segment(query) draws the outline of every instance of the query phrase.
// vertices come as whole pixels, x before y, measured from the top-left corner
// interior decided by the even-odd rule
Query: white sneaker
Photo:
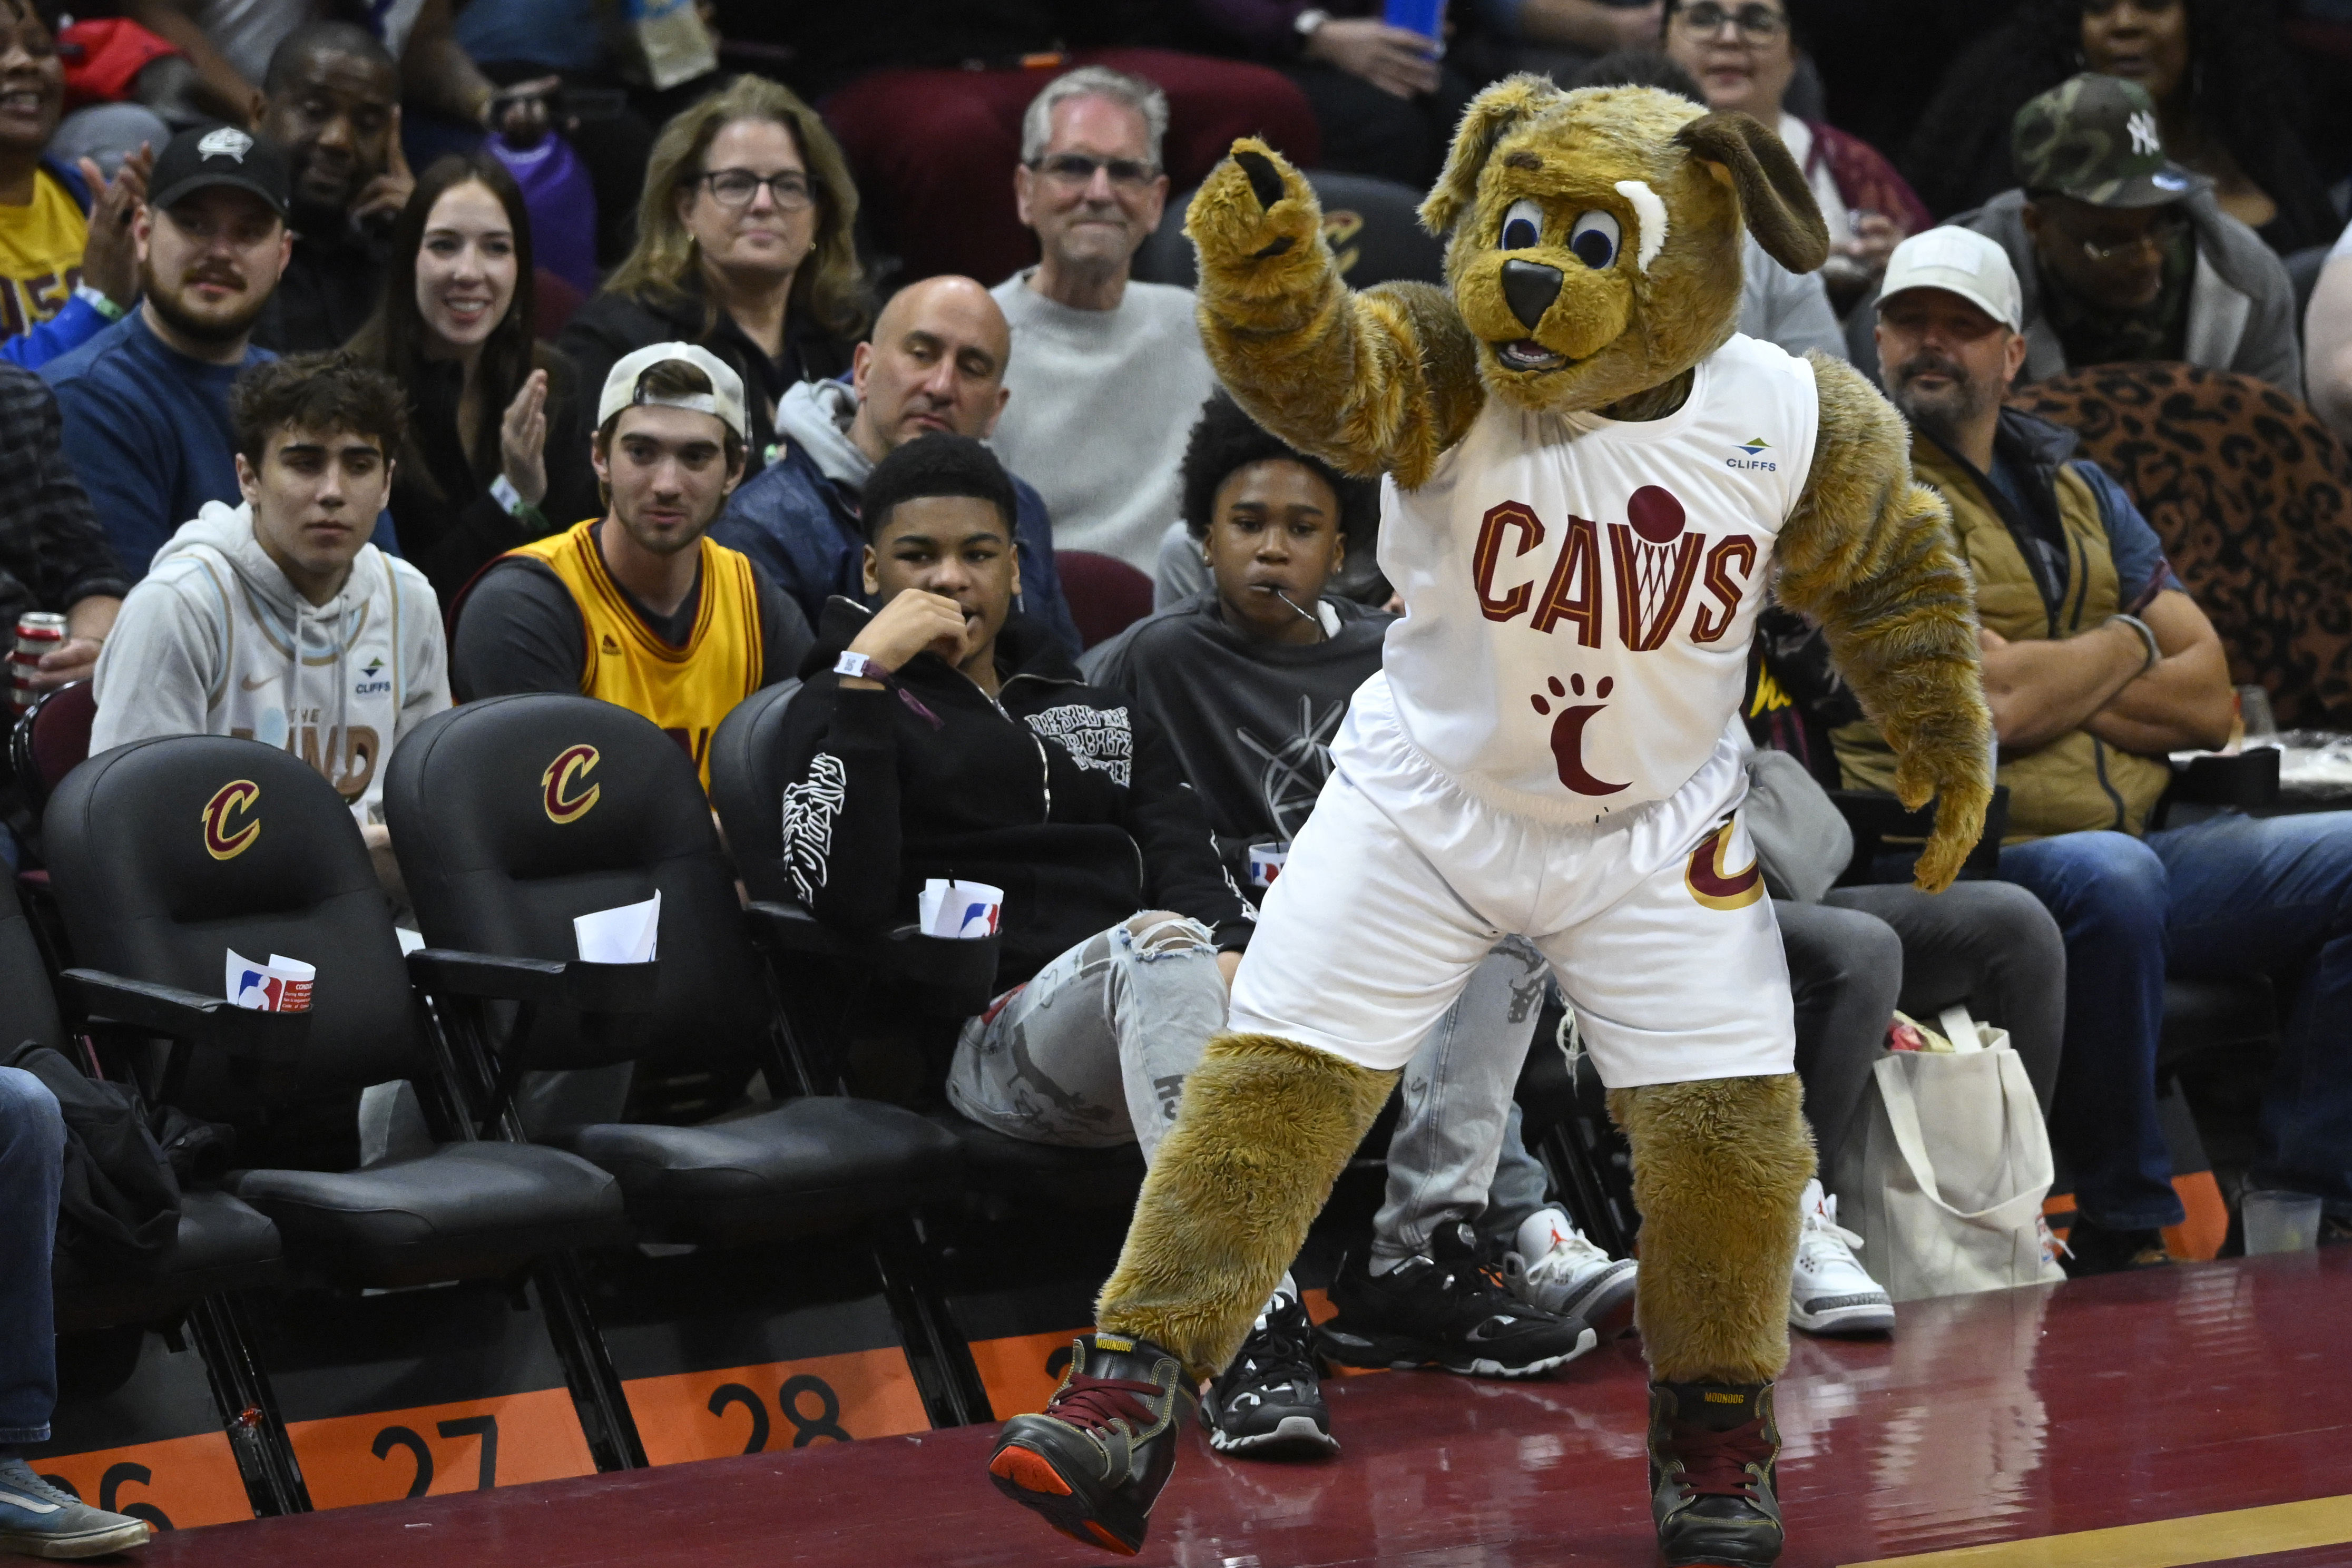
[[[1863,1238],[1835,1224],[1837,1198],[1826,1194],[1817,1178],[1809,1182],[1802,1199],[1802,1220],[1791,1283],[1790,1322],[1798,1329],[1818,1334],[1853,1334],[1887,1332],[1895,1326],[1895,1317],[1888,1294],[1861,1267],[1852,1249],[1863,1246]]]
[[[1506,1253],[1502,1265],[1507,1289],[1523,1302],[1593,1329],[1601,1340],[1614,1337],[1630,1327],[1636,1288],[1636,1263],[1632,1259],[1614,1259],[1587,1238],[1560,1210],[1546,1208],[1521,1224],[1517,1238],[1518,1250]]]

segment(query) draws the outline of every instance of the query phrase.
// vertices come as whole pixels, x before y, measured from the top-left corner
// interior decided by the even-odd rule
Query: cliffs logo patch
[[[1754,860],[1745,868],[1732,872],[1724,864],[1733,833],[1734,824],[1728,818],[1715,828],[1690,854],[1685,880],[1695,900],[1705,908],[1722,910],[1738,910],[1758,902],[1765,894],[1759,862]]]
[[[549,764],[542,776],[544,809],[549,819],[558,825],[567,825],[580,818],[594,806],[601,795],[600,784],[583,784],[600,761],[600,754],[595,747],[583,743],[567,747]]]
[[[224,861],[236,858],[254,843],[262,828],[257,819],[238,820],[253,811],[259,793],[257,783],[240,779],[224,785],[210,797],[202,812],[205,847],[214,859]]]
[[[1736,469],[1771,471],[1777,472],[1777,461],[1762,458],[1769,445],[1759,436],[1738,446],[1737,450],[1747,455],[1743,457],[1733,457],[1726,458],[1727,466]]]

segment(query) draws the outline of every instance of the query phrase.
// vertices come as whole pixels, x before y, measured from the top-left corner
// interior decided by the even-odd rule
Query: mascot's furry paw
[[[1265,298],[1313,282],[1323,267],[1318,253],[1322,217],[1315,192],[1297,169],[1255,137],[1236,140],[1230,156],[1213,170],[1187,207],[1185,231],[1197,247],[1203,286],[1238,288],[1253,297]]]
[[[1951,884],[1980,838],[1992,790],[1980,752],[1954,759],[1956,765],[1944,768],[1942,756],[1913,750],[1901,756],[1895,778],[1897,795],[1906,807],[1916,808],[1932,798],[1937,801],[1935,826],[1915,866],[1915,886],[1926,892],[1940,892]]]

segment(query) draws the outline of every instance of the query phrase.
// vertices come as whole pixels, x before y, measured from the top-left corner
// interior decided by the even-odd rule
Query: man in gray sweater
[[[1041,261],[992,290],[1011,328],[1013,349],[1004,380],[1012,394],[992,443],[1006,466],[1036,486],[1053,519],[1055,547],[1116,556],[1149,575],[1154,569],[1161,535],[1178,513],[1178,470],[1193,416],[1217,382],[1202,346],[1190,290],[1130,279],[1131,258],[1161,219],[1169,186],[1160,158],[1169,110],[1159,87],[1104,68],[1089,66],[1057,78],[1027,109],[1015,195],[1022,221],[1039,237]]]

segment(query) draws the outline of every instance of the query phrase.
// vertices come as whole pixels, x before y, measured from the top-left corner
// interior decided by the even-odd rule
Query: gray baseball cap
[[[2176,202],[2210,184],[2210,181],[2168,160],[2160,142],[2156,106],[2138,82],[2084,72],[2026,102],[2012,122],[2012,157],[2021,183],[2026,190],[2055,192],[2101,207],[2147,207]]]

